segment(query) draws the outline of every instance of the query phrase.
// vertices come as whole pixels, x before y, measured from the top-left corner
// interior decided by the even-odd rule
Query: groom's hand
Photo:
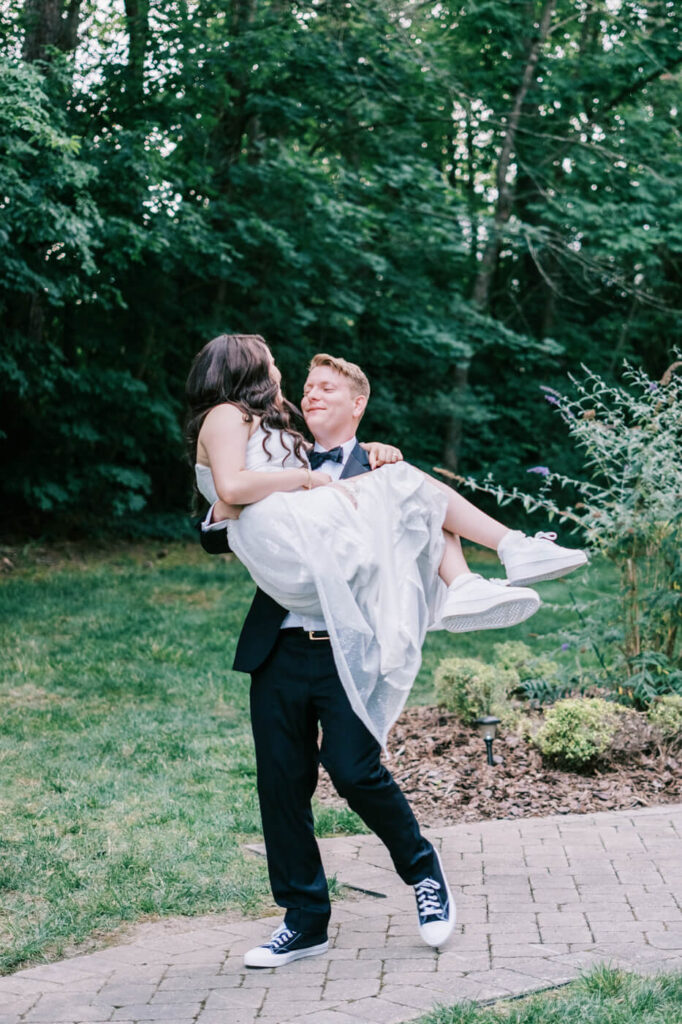
[[[234,505],[230,505],[220,500],[215,503],[213,508],[212,523],[216,523],[226,520],[234,520],[238,519],[244,506]]]
[[[372,470],[379,468],[384,465],[395,463],[403,460],[402,452],[397,447],[379,442],[373,442],[361,445],[368,453],[370,466]]]

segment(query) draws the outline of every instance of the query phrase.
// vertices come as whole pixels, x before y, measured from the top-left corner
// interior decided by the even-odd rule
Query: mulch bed
[[[388,767],[408,799],[421,824],[431,826],[500,818],[521,818],[550,815],[627,809],[682,801],[682,757],[663,753],[630,755],[625,763],[604,767],[587,775],[547,767],[538,751],[525,740],[513,735],[499,735],[494,744],[495,765],[489,766],[486,761],[484,742],[473,729],[463,726],[455,716],[430,705],[405,709],[390,735]],[[325,772],[321,771],[317,795],[323,803],[343,805]]]

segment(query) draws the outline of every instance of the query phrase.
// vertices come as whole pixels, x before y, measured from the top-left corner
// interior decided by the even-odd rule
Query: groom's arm
[[[361,441],[360,446],[367,452],[370,466],[372,470],[379,468],[384,465],[398,462],[403,460],[403,456],[401,450],[395,446],[379,442],[362,443]]]
[[[219,501],[212,505],[203,521],[199,524],[200,542],[205,551],[210,554],[225,553],[230,551],[226,528],[228,519],[235,519],[239,517],[240,508],[236,506],[229,506]],[[361,447],[367,452],[371,469],[379,468],[384,465],[397,462],[403,459],[402,452],[397,447],[379,442],[361,443]]]
[[[218,501],[211,506],[205,518],[198,525],[199,534],[201,545],[208,554],[224,554],[230,551],[227,535],[227,524],[229,520],[238,518],[240,511],[239,506],[229,506],[222,502]]]

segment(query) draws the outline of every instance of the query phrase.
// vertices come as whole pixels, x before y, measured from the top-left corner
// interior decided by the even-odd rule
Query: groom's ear
[[[359,421],[362,417],[366,408],[368,400],[367,396],[361,395],[357,395],[353,400],[353,415]]]

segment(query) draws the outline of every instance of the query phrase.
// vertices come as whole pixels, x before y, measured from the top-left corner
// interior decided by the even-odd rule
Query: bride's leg
[[[513,531],[486,514],[443,482],[424,474],[431,483],[446,494],[448,503],[443,525],[444,530],[496,551],[505,568],[508,581],[514,585],[522,587],[545,580],[558,578],[587,563],[587,554],[580,550],[564,548],[555,543],[556,533],[540,534],[530,538],[520,531]]]
[[[470,573],[469,569],[463,554],[459,537],[453,535],[446,530],[443,530],[445,541],[445,548],[439,569],[439,575],[448,586],[460,575]]]
[[[441,481],[419,470],[432,484],[440,489],[449,499],[443,526],[445,532],[468,540],[495,551],[501,541],[511,530],[482,511],[452,488]],[[343,481],[330,486],[343,486]],[[464,567],[461,571],[469,571],[464,562]],[[355,477],[354,483],[363,478]]]
[[[510,585],[523,587],[541,581],[560,577],[587,563],[587,555],[583,551],[561,547],[554,543],[557,534],[539,534],[534,537],[528,537],[519,530],[512,530],[479,509],[449,486],[427,474],[420,471],[433,486],[440,489],[447,497],[447,505],[443,525],[444,532],[455,537],[461,537],[497,552],[504,566]],[[450,542],[446,547],[445,572],[460,576],[469,572],[461,552],[461,545],[458,552]],[[440,571],[441,578],[446,579],[444,573]],[[385,471],[390,472],[392,467],[388,466]]]
[[[447,495],[448,503],[444,525],[445,530],[478,544],[496,551],[500,542],[506,534],[510,532],[508,528],[482,511],[448,485],[430,476],[425,474],[431,483]]]
[[[459,538],[444,529],[445,549],[439,569],[439,575],[449,589],[440,610],[438,622],[431,627],[456,632],[508,627],[523,621],[536,611],[540,603],[537,594],[530,589],[505,586],[499,582],[485,579],[479,575],[471,573],[463,556]]]
[[[448,498],[446,521],[443,531],[445,545],[438,572],[447,587],[447,593],[441,606],[438,610],[438,621],[432,624],[432,628],[460,632],[493,628],[505,628],[523,621],[536,611],[540,603],[537,593],[529,589],[510,586],[501,581],[488,580],[470,571],[463,554],[459,537],[446,527],[451,515],[451,489],[443,486]],[[364,477],[358,477],[361,485]],[[364,479],[372,478],[368,473]],[[463,499],[464,506],[470,504]],[[502,535],[507,532],[502,527]],[[493,525],[500,526],[490,519]]]

